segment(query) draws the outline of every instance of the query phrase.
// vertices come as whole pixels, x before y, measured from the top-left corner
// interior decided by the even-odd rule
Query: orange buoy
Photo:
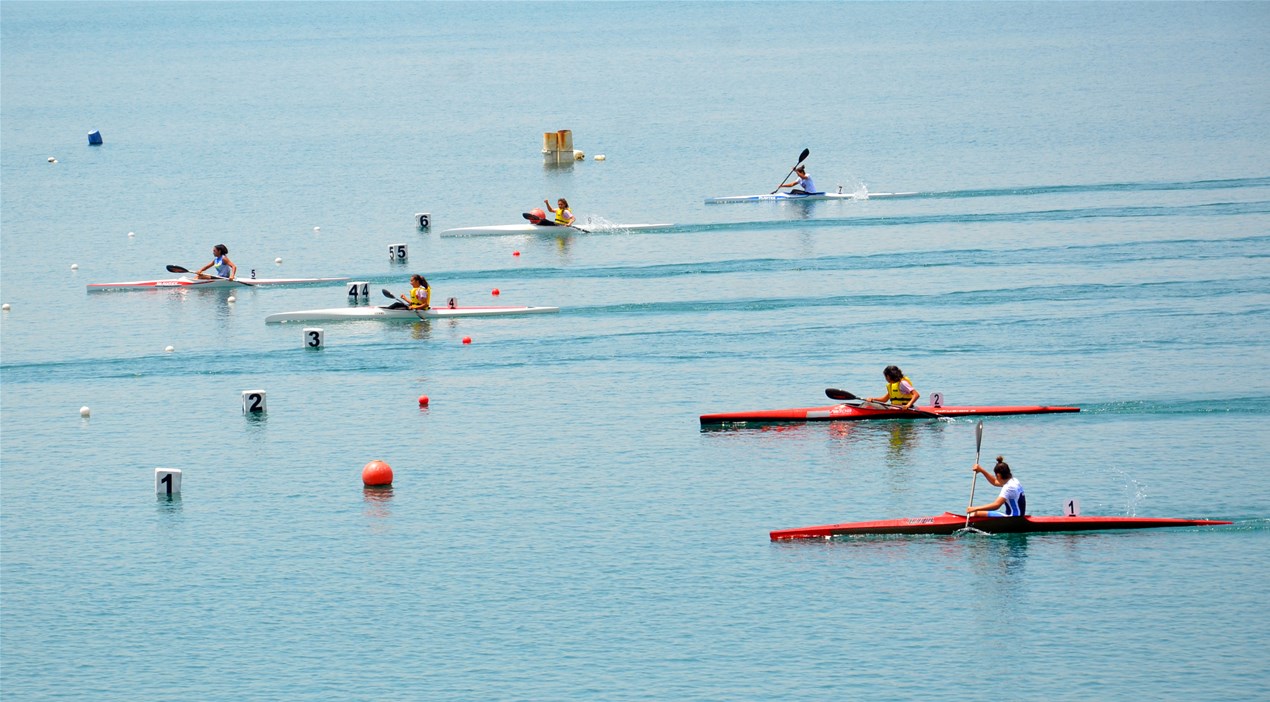
[[[393,478],[393,473],[391,467],[385,462],[378,460],[373,460],[364,466],[362,473],[363,484],[368,487],[391,485]]]
[[[463,345],[464,344],[471,344],[472,340],[470,336],[464,336],[462,340]]]
[[[500,291],[498,288],[494,288],[491,294],[494,296],[498,296],[500,295]]]
[[[418,399],[419,406],[424,407],[428,406],[429,402],[429,399],[427,395],[421,395]]]

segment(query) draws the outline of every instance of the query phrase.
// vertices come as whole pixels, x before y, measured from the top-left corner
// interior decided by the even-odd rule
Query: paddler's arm
[[[235,264],[227,257],[223,257],[223,261],[230,266],[231,272],[229,278],[230,280],[234,280],[236,277],[237,268]]]
[[[998,509],[1004,504],[1005,500],[1003,497],[998,496],[993,502],[988,504],[977,506],[972,505],[967,507],[967,514],[972,516],[980,512],[985,512]]]
[[[905,409],[910,409],[916,404],[918,399],[920,398],[920,394],[916,388],[911,386],[911,396],[909,402],[905,405]]]
[[[980,464],[975,464],[972,471],[982,474],[989,483],[996,487],[1000,487],[1004,485],[1004,482],[998,479],[994,472],[986,470]]]

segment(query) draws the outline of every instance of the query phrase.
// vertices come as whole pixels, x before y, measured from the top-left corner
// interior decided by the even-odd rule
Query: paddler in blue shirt
[[[1013,477],[1009,465],[1003,460],[1003,456],[998,456],[992,475],[976,463],[972,471],[982,474],[992,485],[1003,488],[998,497],[991,503],[977,506],[971,505],[967,507],[967,515],[971,517],[1011,517],[1024,516],[1026,512],[1026,500],[1023,488],[1017,478]]]
[[[888,403],[898,408],[911,409],[920,397],[920,394],[909,378],[904,375],[901,369],[894,365],[884,368],[884,374],[887,384],[886,395],[868,399],[873,402]]]
[[[571,226],[576,219],[569,209],[568,201],[564,198],[559,198],[557,204],[557,208],[552,208],[548,200],[544,199],[544,203],[554,216],[554,224],[562,226]]]
[[[792,194],[813,194],[818,193],[812,180],[806,173],[805,168],[801,163],[795,167],[794,172],[797,177],[792,181],[788,183],[784,183],[779,187],[783,188],[787,187],[792,188],[789,192]]]
[[[217,244],[212,248],[213,256],[213,261],[196,271],[196,276],[201,279],[209,279],[214,277],[218,277],[233,280],[236,276],[236,265],[227,257],[228,249],[224,244]],[[210,268],[214,268],[214,272],[211,276],[203,273]]]

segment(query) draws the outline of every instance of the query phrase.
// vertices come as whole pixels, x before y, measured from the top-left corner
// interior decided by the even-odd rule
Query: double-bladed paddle
[[[405,304],[404,298],[402,298],[385,288],[380,291],[387,298],[394,300],[395,303]],[[425,310],[419,309],[412,309],[407,306],[400,308],[389,307],[386,309],[406,309],[415,312],[420,319],[425,319],[421,313]]]
[[[184,267],[175,265],[167,265],[166,270],[173,273],[191,274],[197,276],[205,276],[212,279],[225,280],[248,287],[253,287],[248,283],[230,278],[212,274],[194,272]]]
[[[850,392],[844,390],[833,388],[826,388],[825,395],[832,399],[844,401],[856,401],[878,409],[883,409],[895,411],[905,411],[914,413],[924,417],[937,418],[942,418],[937,414],[915,408],[904,409],[896,406],[882,403],[859,397]]]
[[[794,172],[800,164],[808,158],[809,154],[809,148],[805,148],[801,153],[795,165],[790,171],[786,178]],[[780,185],[770,194],[775,194],[779,191],[781,186]],[[781,185],[785,184],[785,178],[783,178]]]
[[[588,230],[571,224],[560,224],[544,219],[540,219],[529,213],[522,213],[522,217],[534,224],[539,226],[550,227],[567,227],[585,233],[592,233]]]

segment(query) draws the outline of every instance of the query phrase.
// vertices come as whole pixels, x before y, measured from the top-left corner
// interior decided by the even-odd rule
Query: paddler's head
[[[903,373],[895,364],[884,368],[884,376],[888,381],[893,383],[898,382],[904,378]]]
[[[214,255],[219,256],[224,256],[228,254],[228,248],[223,244],[214,245],[213,250]]]
[[[1003,456],[998,456],[996,460],[996,464],[993,469],[995,474],[999,479],[1006,480],[1010,480],[1012,477],[1012,473],[1008,464],[1003,460]]]

